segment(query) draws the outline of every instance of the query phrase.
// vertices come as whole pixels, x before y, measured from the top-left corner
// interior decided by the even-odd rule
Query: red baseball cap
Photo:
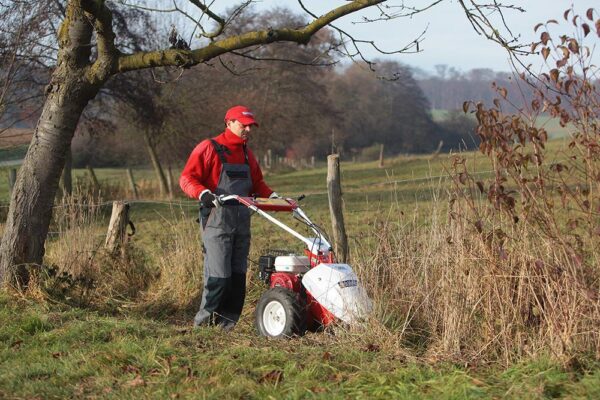
[[[227,110],[225,117],[225,122],[232,120],[237,120],[241,123],[245,125],[254,125],[258,126],[258,124],[254,118],[254,114],[250,110],[250,109],[244,106],[235,106]]]

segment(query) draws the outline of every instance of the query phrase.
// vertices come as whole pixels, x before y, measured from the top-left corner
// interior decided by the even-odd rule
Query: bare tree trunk
[[[89,164],[86,167],[88,172],[91,183],[93,188],[94,194],[98,194],[100,191],[100,185],[94,170]]]
[[[172,200],[174,196],[174,186],[173,181],[174,183],[171,165],[168,165],[167,170],[167,180],[169,195],[169,199],[171,199]]]
[[[44,247],[52,214],[53,203],[59,184],[60,177],[75,129],[85,106],[97,93],[102,82],[91,83],[86,76],[86,68],[90,55],[90,43],[92,35],[92,27],[81,9],[69,3],[69,8],[59,34],[60,49],[57,66],[46,89],[47,96],[28,151],[18,174],[0,247],[0,281],[16,285],[18,287],[27,286],[29,279],[28,265],[41,264],[45,252]]]
[[[131,168],[128,168],[127,171],[128,180],[130,185],[130,187],[134,197],[134,199],[138,199],[139,197],[138,191],[137,188]]]
[[[156,151],[156,147],[154,142],[150,134],[147,130],[144,130],[144,138],[148,152],[150,157],[156,174],[159,182],[160,192],[163,197],[169,194],[168,185],[166,178]]]
[[[63,195],[72,195],[72,154],[70,144],[65,159],[65,163],[62,174],[62,179]]]

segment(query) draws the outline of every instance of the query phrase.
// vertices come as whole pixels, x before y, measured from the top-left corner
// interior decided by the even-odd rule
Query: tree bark
[[[156,151],[156,147],[154,142],[150,134],[147,130],[144,130],[144,138],[149,155],[159,182],[159,185],[161,196],[165,196],[169,194],[168,184],[162,167]]]
[[[72,154],[70,144],[65,159],[65,163],[62,174],[62,181],[63,195],[68,196],[72,195]]]
[[[53,203],[66,157],[76,126],[84,108],[99,90],[99,85],[90,83],[86,76],[86,68],[90,55],[90,42],[92,35],[92,27],[78,4],[70,4],[65,19],[59,33],[59,42],[60,48],[57,66],[46,89],[47,96],[31,142],[17,178],[0,247],[0,281],[20,287],[26,286],[29,280],[28,265],[41,265],[44,254],[44,246],[52,214]]]

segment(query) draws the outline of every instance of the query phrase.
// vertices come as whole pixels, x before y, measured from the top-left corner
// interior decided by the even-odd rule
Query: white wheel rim
[[[276,301],[270,301],[266,306],[264,310],[262,315],[264,327],[268,335],[273,337],[278,336],[282,333],[285,327],[286,323],[286,315],[285,310],[283,306],[280,302]]]

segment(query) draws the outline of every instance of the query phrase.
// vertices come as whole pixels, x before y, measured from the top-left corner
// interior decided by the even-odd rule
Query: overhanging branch
[[[173,49],[149,52],[140,52],[133,54],[120,56],[113,73],[118,73],[147,68],[165,66],[190,66],[207,61],[223,54],[251,46],[275,42],[286,41],[301,44],[307,44],[315,33],[332,22],[346,15],[384,2],[386,0],[356,0],[334,9],[316,19],[301,29],[273,29],[250,32],[213,42],[202,48],[188,51]]]

